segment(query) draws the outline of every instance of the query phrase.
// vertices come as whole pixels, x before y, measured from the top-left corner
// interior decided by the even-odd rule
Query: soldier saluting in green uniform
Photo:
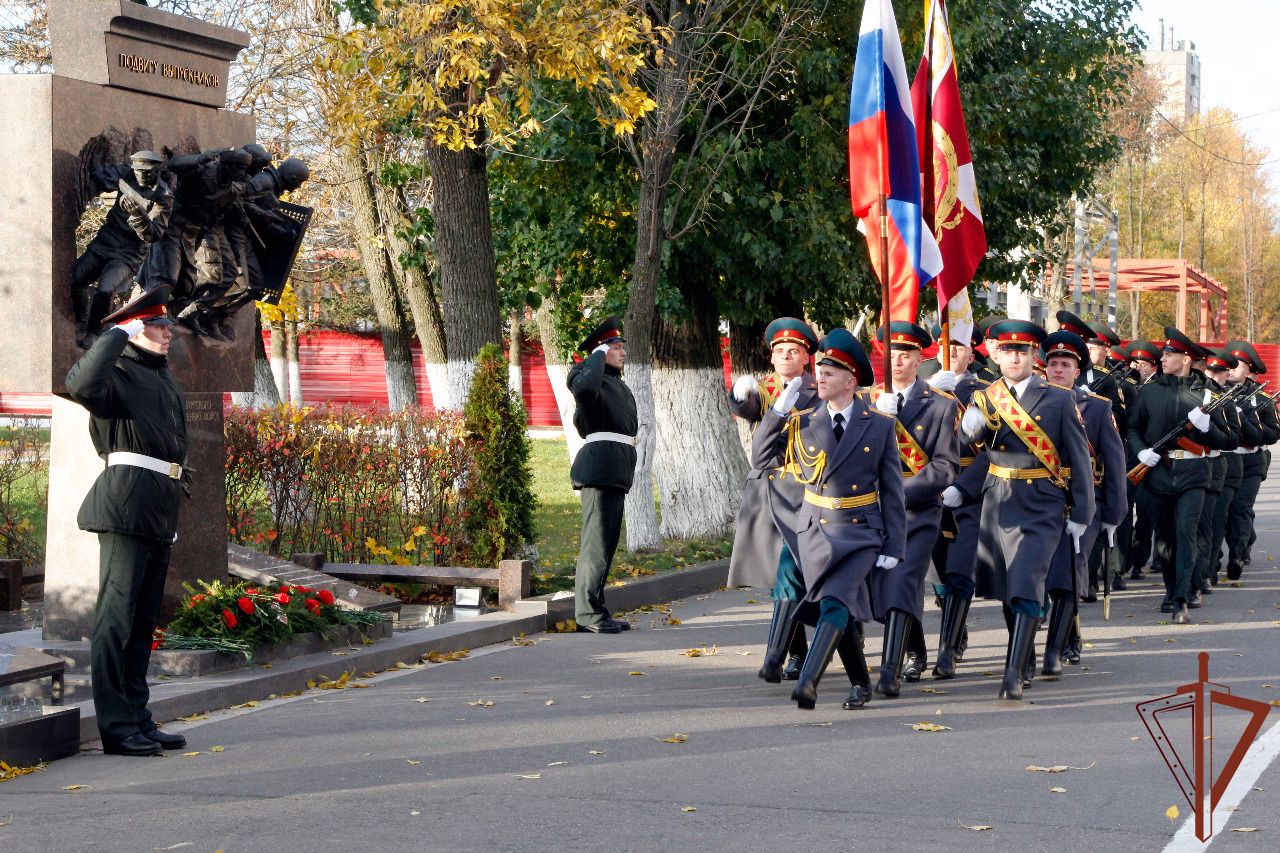
[[[90,411],[90,433],[94,446],[107,465],[85,498],[78,515],[79,527],[98,534],[100,545],[100,582],[91,639],[92,691],[104,753],[143,757],[186,746],[185,738],[159,731],[147,706],[149,694],[146,678],[154,629],[158,622],[172,544],[177,538],[179,495],[183,482],[187,448],[184,395],[166,365],[173,324],[165,311],[170,289],[164,285],[140,296],[104,320],[104,332],[66,375],[66,385],[70,398]]]
[[[599,324],[580,346],[589,356],[572,368],[566,381],[577,405],[572,423],[584,440],[570,471],[573,488],[581,491],[582,519],[579,554],[575,574],[575,603],[577,631],[616,634],[631,627],[629,623],[613,619],[605,605],[604,588],[620,536],[625,497],[632,485],[637,458],[638,411],[633,395],[621,379],[627,353],[619,319],[613,315]]]

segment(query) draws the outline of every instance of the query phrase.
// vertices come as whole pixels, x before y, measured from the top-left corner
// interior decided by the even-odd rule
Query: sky
[[[1269,149],[1268,161],[1280,158],[1280,86],[1276,85],[1274,70],[1267,61],[1275,55],[1275,25],[1280,22],[1280,0],[1141,0],[1141,8],[1134,15],[1134,22],[1147,34],[1148,48],[1159,48],[1160,18],[1167,29],[1172,26],[1174,40],[1188,39],[1194,43],[1201,65],[1201,109],[1206,111],[1216,106],[1227,107],[1243,118],[1240,125],[1253,143]],[[1272,184],[1280,185],[1280,161],[1268,166]]]

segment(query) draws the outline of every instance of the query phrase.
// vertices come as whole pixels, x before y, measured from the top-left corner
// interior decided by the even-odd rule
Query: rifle
[[[1187,433],[1195,429],[1188,419],[1183,422],[1157,441],[1151,449],[1161,454],[1172,445],[1177,444],[1184,440]],[[1227,404],[1242,396],[1243,383],[1231,387],[1226,391],[1221,393],[1209,404],[1203,409],[1207,414],[1211,414]],[[1145,476],[1150,467],[1140,461],[1127,475],[1130,482],[1137,486]]]

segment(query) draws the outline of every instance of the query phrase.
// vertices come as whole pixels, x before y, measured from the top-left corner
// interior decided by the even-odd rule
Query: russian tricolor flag
[[[853,214],[861,220],[876,276],[882,276],[880,205],[881,194],[887,196],[888,230],[887,283],[891,305],[883,307],[894,319],[916,321],[919,290],[942,270],[942,260],[936,241],[922,217],[921,176],[909,83],[891,0],[865,0],[852,83],[849,118],[849,164]]]

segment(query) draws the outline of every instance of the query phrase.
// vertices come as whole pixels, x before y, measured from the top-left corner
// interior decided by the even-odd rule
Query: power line
[[[1258,162],[1246,162],[1221,155],[1203,145],[1190,136],[1186,131],[1162,112],[1159,107],[1148,98],[1144,98],[1155,114],[1178,134],[1194,146],[1221,161],[1238,166],[1255,168],[1269,165],[1280,162],[1280,157]],[[1223,122],[1216,125],[1211,125],[1200,128],[1202,130],[1234,122]],[[1265,112],[1272,112],[1280,110],[1279,107]],[[1241,120],[1238,118],[1233,121]]]

